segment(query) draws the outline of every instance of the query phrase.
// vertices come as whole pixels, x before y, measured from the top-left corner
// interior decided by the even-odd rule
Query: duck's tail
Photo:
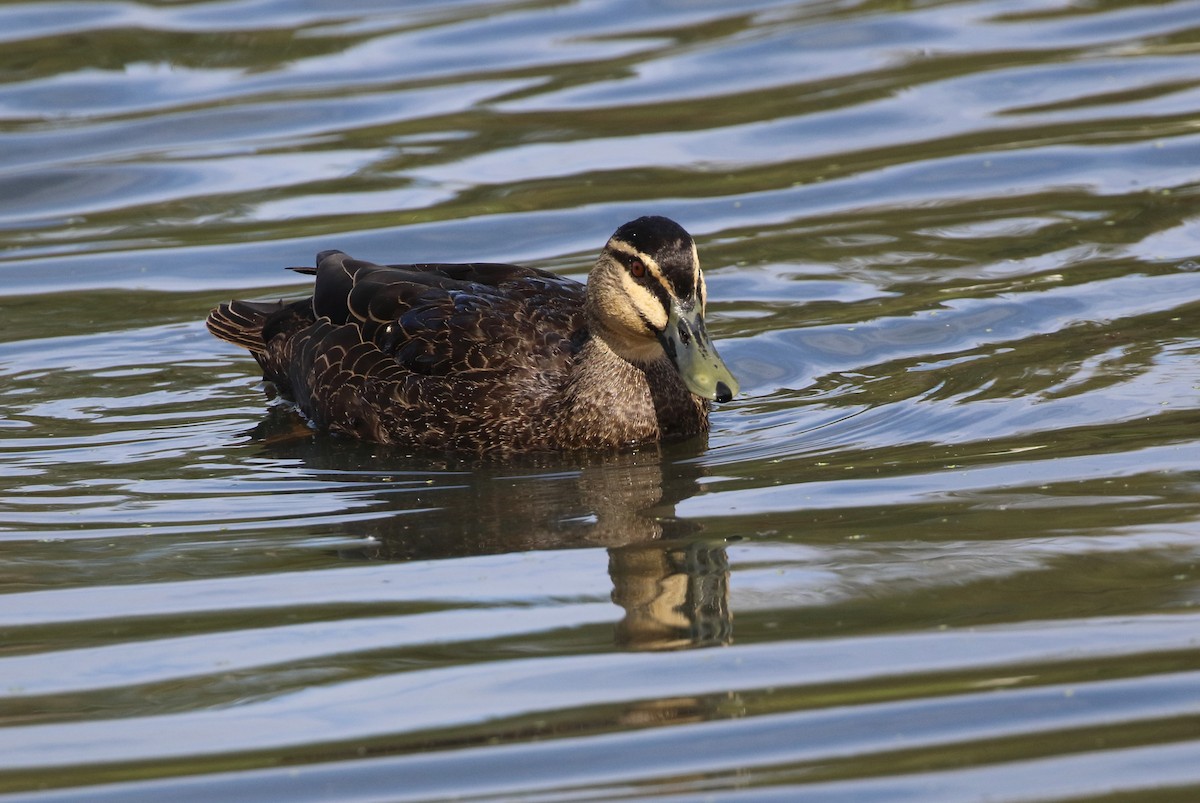
[[[266,348],[266,339],[264,335],[264,327],[268,321],[286,306],[286,302],[253,302],[234,300],[227,303],[222,304],[211,311],[206,320],[207,329],[216,337],[246,349],[257,355],[262,354]]]

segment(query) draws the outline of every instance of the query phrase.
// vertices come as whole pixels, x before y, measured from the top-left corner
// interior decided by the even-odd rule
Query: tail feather
[[[264,353],[266,346],[266,342],[263,336],[263,328],[268,320],[285,306],[284,302],[263,303],[234,300],[223,304],[212,310],[206,320],[207,327],[212,334],[221,339],[257,354]]]

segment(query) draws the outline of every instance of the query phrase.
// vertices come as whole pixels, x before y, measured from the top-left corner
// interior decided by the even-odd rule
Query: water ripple
[[[1181,795],[1200,787],[1197,682],[1198,361],[1200,28],[1196,2],[1074,4],[981,0],[897,6],[867,2],[701,4],[442,2],[342,4],[223,0],[182,4],[18,2],[0,11],[0,630],[0,791],[48,800],[320,799],[538,798],[1003,799]],[[315,434],[283,403],[265,401],[253,360],[203,331],[202,316],[224,298],[292,296],[311,280],[283,270],[331,247],[385,261],[525,261],[580,277],[617,223],[649,211],[676,217],[696,235],[709,282],[709,325],[744,392],[715,411],[709,437],[612,455],[537,456],[501,464],[391,449]]]

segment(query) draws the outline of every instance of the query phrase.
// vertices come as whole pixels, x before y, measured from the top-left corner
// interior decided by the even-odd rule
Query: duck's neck
[[[573,428],[575,439],[591,446],[611,446],[659,439],[665,436],[698,434],[708,430],[708,405],[687,390],[674,367],[660,350],[657,358],[636,364],[620,356],[603,337],[594,335],[580,348],[567,390],[566,406],[557,417],[560,424]]]
[[[659,359],[640,367],[647,380],[661,434],[665,437],[697,435],[709,431],[709,403],[690,392],[684,383],[678,371],[664,353]]]

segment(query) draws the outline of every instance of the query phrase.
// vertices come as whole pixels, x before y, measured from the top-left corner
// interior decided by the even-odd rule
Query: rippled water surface
[[[5,2],[0,16],[0,792],[49,800],[805,799],[818,800],[1194,799],[1200,778],[1200,3],[1094,1],[626,3],[514,2]],[[581,277],[614,227],[644,213],[669,214],[695,233],[709,280],[710,326],[744,393],[715,413],[710,438],[629,453],[479,462],[415,455],[310,433],[287,408],[267,405],[251,358],[206,334],[201,319],[221,299],[300,293],[307,278],[281,270],[332,246],[374,261],[521,261]]]

